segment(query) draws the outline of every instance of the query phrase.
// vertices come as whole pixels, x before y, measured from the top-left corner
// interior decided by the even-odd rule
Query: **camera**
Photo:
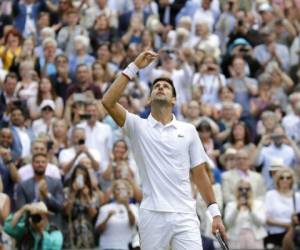
[[[78,145],[84,145],[85,143],[85,139],[79,139],[78,141]]]
[[[33,214],[28,217],[30,217],[32,222],[35,224],[39,223],[42,219],[42,216],[39,214]]]
[[[248,199],[248,195],[249,195],[250,188],[240,187],[239,190],[240,197],[244,197],[242,198]]]

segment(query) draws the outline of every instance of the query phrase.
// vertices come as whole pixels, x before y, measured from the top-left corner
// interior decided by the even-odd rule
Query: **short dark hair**
[[[150,95],[152,92],[153,88],[157,82],[162,81],[164,81],[170,84],[172,88],[172,91],[173,97],[177,98],[176,97],[176,90],[173,82],[172,79],[165,77],[158,77],[160,78],[156,78],[153,82],[150,89]]]
[[[37,153],[33,155],[32,158],[32,163],[37,157],[41,157],[39,156],[46,158],[47,159],[48,158],[47,154],[41,153]]]
[[[18,80],[18,78],[16,74],[17,73],[11,72],[10,72],[5,76],[4,81],[5,84],[9,78],[13,79]]]

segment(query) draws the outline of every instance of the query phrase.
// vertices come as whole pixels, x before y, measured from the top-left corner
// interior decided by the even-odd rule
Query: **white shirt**
[[[27,157],[30,155],[31,143],[30,137],[29,137],[25,128],[23,128],[15,127],[17,132],[20,139],[20,140],[22,147],[22,151],[21,156],[22,158]]]
[[[172,122],[164,126],[149,115],[148,119],[143,119],[136,115],[127,112],[124,128],[131,142],[132,148],[139,170],[142,183],[143,197],[141,208],[156,211],[166,212],[195,213],[195,201],[191,192],[190,175],[190,169],[208,161],[208,157],[205,152],[194,125],[177,121],[174,115]]]
[[[281,194],[276,190],[271,190],[266,193],[265,202],[266,207],[267,219],[271,219],[284,223],[291,223],[291,217],[294,212],[293,198],[284,196]],[[283,233],[286,229],[282,227],[267,225],[267,229],[270,234],[274,234]],[[296,211],[299,212],[300,210],[300,197],[299,193],[296,193]]]
[[[21,181],[24,181],[29,179],[33,177],[34,175],[34,171],[32,165],[33,164],[28,164],[23,166],[18,170],[19,176],[20,174]],[[48,162],[46,169],[45,175],[53,178],[60,179],[61,179],[61,175],[60,174],[59,169],[56,165],[49,163]]]
[[[112,140],[113,138],[112,134],[112,130],[110,126],[106,124],[97,121],[94,127],[90,127],[87,123],[88,122],[84,122],[80,124],[77,126],[83,128],[85,131],[86,140],[85,143],[88,148],[92,148],[97,150],[99,155],[101,155],[102,164],[101,165],[102,168],[104,168],[100,170],[104,172],[107,165],[110,160],[110,155],[112,148],[112,144],[113,144]]]
[[[37,137],[41,134],[52,134],[52,125],[55,120],[54,116],[51,120],[53,120],[50,122],[50,126],[46,124],[44,120],[41,118],[33,121],[32,125],[32,129],[34,133],[35,137]]]
[[[71,148],[64,149],[60,152],[59,157],[59,164],[60,166],[68,163],[75,157],[76,153],[76,151],[74,147],[69,147]],[[71,175],[74,169],[74,165],[75,166],[79,163],[81,159],[87,157],[85,153],[81,153],[77,158],[71,170],[67,173],[66,178],[68,179]],[[97,161],[100,165],[100,156],[97,150],[96,150],[92,148],[88,148],[89,153],[91,154],[95,161]]]
[[[116,213],[111,217],[107,223],[106,229],[101,235],[99,243],[101,249],[128,249],[128,245],[130,242],[135,231],[135,227],[130,226],[127,210],[123,204],[114,203],[110,203],[103,206],[101,206],[98,218],[97,219],[96,226],[102,223],[107,217],[110,211],[115,211]],[[133,213],[137,223],[137,207],[133,204],[129,204],[130,209]]]

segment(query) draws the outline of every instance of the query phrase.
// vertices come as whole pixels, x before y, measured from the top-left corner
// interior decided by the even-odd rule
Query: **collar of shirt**
[[[249,177],[249,171],[248,169],[245,173],[245,171],[241,171],[240,169],[236,169],[237,172],[239,176],[240,176],[244,179],[250,178]]]
[[[150,116],[149,114],[147,121],[148,119],[148,121],[152,127],[160,126],[165,127],[173,127],[177,129],[178,129],[178,125],[176,117],[172,113],[173,118],[171,122],[165,125],[164,125],[160,122],[155,119],[151,114],[150,112]]]

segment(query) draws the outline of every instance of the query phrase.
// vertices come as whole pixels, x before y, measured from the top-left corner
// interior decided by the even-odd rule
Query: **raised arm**
[[[138,71],[140,69],[144,68],[157,58],[158,55],[152,51],[148,50],[143,52],[137,57],[133,63],[129,64],[125,70],[120,74],[118,76],[103,97],[102,102],[103,105],[107,111],[112,117],[117,124],[121,127],[124,125],[126,116],[126,111],[121,105],[117,103],[119,99],[122,95],[129,81],[133,79]]]

